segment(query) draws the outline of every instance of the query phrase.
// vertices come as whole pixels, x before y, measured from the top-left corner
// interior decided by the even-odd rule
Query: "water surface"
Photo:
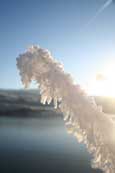
[[[84,145],[77,142],[76,138],[68,134],[64,125],[63,119],[60,117],[45,117],[41,118],[16,118],[0,117],[0,173],[58,173],[101,173],[101,171],[91,169],[90,165],[90,161],[91,157],[88,153]]]

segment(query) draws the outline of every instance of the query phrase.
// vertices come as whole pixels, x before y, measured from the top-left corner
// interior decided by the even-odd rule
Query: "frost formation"
[[[64,72],[63,66],[53,58],[51,54],[47,49],[43,49],[37,46],[33,46],[24,53],[17,58],[17,66],[20,72],[21,79],[23,84],[28,87],[32,80],[35,80],[39,86],[41,95],[41,101],[44,105],[47,102],[49,105],[53,99],[54,104],[56,109],[59,103],[60,110],[63,114],[65,123],[67,127],[68,132],[76,136],[78,141],[85,143],[88,150],[92,155],[93,157],[91,164],[93,168],[98,168],[102,170],[106,173],[115,173],[115,124],[113,120],[108,115],[103,113],[97,106],[93,98],[92,99],[86,95],[78,85],[74,84],[70,74]]]

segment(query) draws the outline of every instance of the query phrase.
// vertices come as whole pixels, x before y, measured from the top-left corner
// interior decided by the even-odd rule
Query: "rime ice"
[[[49,51],[41,48],[37,46],[33,46],[24,53],[17,58],[17,66],[20,72],[21,79],[23,84],[28,87],[31,81],[34,80],[37,82],[40,89],[41,97],[41,101],[44,105],[47,101],[48,105],[53,100],[55,108],[57,108],[58,102],[62,101],[59,106],[61,112],[63,113],[64,119],[68,132],[73,134],[77,138],[79,142],[85,143],[88,150],[93,156],[93,159],[91,163],[93,168],[98,168],[102,169],[106,173],[115,173],[115,124],[112,119],[107,115],[102,112],[97,106],[94,100],[86,95],[79,86],[80,85],[75,85],[70,75],[64,72],[64,69],[62,65],[54,59]]]

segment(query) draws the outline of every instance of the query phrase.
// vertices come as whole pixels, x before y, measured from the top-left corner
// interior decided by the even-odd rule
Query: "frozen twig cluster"
[[[41,48],[37,46],[33,46],[17,58],[17,66],[20,72],[21,79],[23,84],[28,87],[31,81],[31,80],[35,80],[38,84],[40,89],[41,97],[41,101],[44,105],[47,102],[49,105],[53,99],[55,109],[59,105],[60,110],[63,114],[65,123],[67,127],[68,132],[72,134],[77,137],[78,141],[85,143],[88,150],[93,156],[92,165],[93,168],[98,168],[102,169],[106,173],[115,173],[115,125],[112,120],[109,116],[100,111],[100,110],[95,103],[95,101],[86,95],[82,90],[79,85],[75,85],[70,75],[64,72],[64,69],[62,65],[54,59],[49,51]]]

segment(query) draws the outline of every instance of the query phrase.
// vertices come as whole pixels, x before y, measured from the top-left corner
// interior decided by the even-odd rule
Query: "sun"
[[[89,95],[98,96],[104,96],[115,97],[115,62],[113,63],[109,63],[105,66],[104,67],[101,71],[101,72],[96,74],[94,79],[89,83],[88,88],[88,93]]]

